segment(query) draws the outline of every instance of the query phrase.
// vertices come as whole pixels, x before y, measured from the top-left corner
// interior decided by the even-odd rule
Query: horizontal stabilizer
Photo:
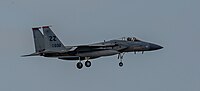
[[[37,53],[31,53],[33,54],[24,55],[20,56],[22,57],[35,56],[39,56],[41,54]]]

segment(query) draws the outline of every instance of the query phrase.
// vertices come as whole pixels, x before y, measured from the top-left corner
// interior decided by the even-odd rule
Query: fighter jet
[[[121,67],[123,66],[123,62],[122,61],[124,54],[129,52],[133,52],[136,54],[137,52],[141,52],[144,53],[144,51],[152,51],[162,49],[163,47],[159,45],[143,41],[140,40],[134,37],[128,37],[126,38],[124,37],[120,39],[111,40],[107,41],[85,45],[71,46],[64,46],[62,42],[59,39],[53,32],[50,27],[51,26],[45,26],[41,27],[38,27],[32,28],[34,40],[35,48],[35,52],[31,54],[27,55],[24,55],[21,57],[34,56],[53,57],[64,60],[76,60],[78,61],[76,65],[77,68],[80,69],[84,66],[83,65],[82,61],[85,61],[85,65],[86,67],[90,67],[91,66],[91,62],[90,59],[93,59],[102,57],[107,56],[118,55],[118,59],[120,60],[119,65]],[[43,33],[40,30],[42,27]]]

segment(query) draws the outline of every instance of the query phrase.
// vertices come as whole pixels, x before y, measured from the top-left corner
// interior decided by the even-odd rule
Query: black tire
[[[120,61],[119,66],[122,67],[123,65],[122,61],[121,63]]]
[[[91,62],[89,61],[85,61],[85,65],[86,67],[90,67],[91,66]]]
[[[80,62],[78,62],[77,65],[76,65],[78,69],[81,69],[83,66],[84,65]]]

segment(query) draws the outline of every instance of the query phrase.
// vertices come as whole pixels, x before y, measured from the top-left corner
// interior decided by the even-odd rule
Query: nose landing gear
[[[125,53],[124,51],[123,53],[119,53],[118,55],[118,59],[120,59],[119,66],[122,67],[123,66],[123,62],[121,61],[123,61],[123,57]]]
[[[119,66],[122,67],[123,66],[123,62],[119,62]]]

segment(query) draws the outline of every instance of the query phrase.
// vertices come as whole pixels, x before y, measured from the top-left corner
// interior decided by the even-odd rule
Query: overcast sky
[[[0,91],[87,91],[168,91],[200,91],[200,57],[199,53],[200,49],[200,17],[200,10],[199,0],[1,0],[0,3],[0,55]],[[31,27],[40,26],[44,25],[52,25],[52,28],[56,34],[65,45],[74,45],[85,44],[118,38],[126,36],[134,36],[140,39],[158,44],[164,46],[164,49],[152,52],[139,53],[137,54],[131,53],[124,55],[124,65],[121,69],[118,65],[119,61],[116,56],[106,57],[92,60],[92,67],[79,70],[75,67],[77,61],[72,62],[64,61],[54,58],[34,57],[22,58],[21,55],[35,52]]]

